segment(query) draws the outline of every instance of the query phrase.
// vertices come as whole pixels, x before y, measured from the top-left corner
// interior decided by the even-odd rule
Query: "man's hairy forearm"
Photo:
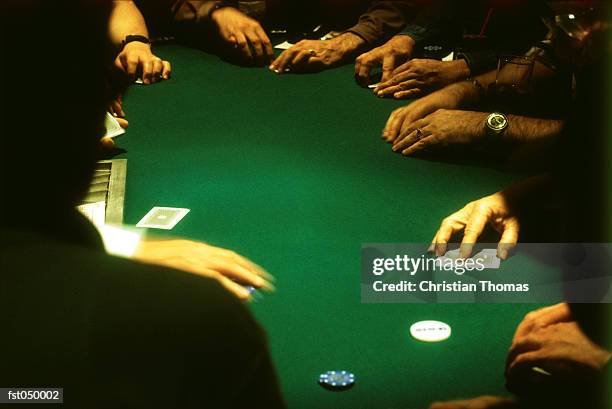
[[[111,40],[114,45],[119,46],[127,35],[142,35],[148,37],[148,30],[143,16],[133,1],[129,0],[114,0],[112,3],[112,10],[109,21],[109,35]]]
[[[537,83],[551,78],[555,76],[555,71],[540,62],[535,60],[533,69],[530,74],[531,78],[531,83]],[[524,70],[517,70],[516,67],[502,67],[500,74],[504,79],[506,81],[521,82],[525,80],[525,79],[521,77],[527,74]],[[489,86],[489,85],[495,82],[497,78],[497,70],[493,70],[474,77],[486,90]]]
[[[501,137],[501,140],[518,142],[522,143],[554,139],[559,136],[563,129],[564,124],[564,120],[547,119],[543,119],[528,117],[513,115],[508,115],[508,126]]]
[[[495,83],[497,76],[497,70],[493,70],[474,77],[474,81],[465,81],[449,85],[449,87],[459,94],[462,107],[471,107],[483,104],[486,100],[487,92],[491,84]],[[531,83],[537,83],[555,76],[555,72],[545,65],[535,60],[534,67],[532,74]],[[507,71],[501,73],[506,80],[513,80]],[[524,79],[516,77],[515,79],[517,82]],[[514,75],[514,71],[508,71]],[[520,70],[516,73],[521,74]]]

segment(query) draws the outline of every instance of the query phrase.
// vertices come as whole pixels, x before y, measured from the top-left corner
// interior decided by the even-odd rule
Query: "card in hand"
[[[480,259],[482,264],[485,269],[499,269],[501,260],[497,256],[497,249],[484,249],[477,253],[473,255],[469,258],[474,259]],[[460,258],[460,249],[455,249],[447,252],[444,256],[440,256],[439,259],[447,259],[456,260]]]
[[[105,137],[113,138],[120,135],[124,134],[125,130],[119,125],[119,123],[114,116],[107,111],[105,118]]]

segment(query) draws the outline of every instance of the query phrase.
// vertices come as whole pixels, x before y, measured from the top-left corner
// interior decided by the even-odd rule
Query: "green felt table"
[[[489,168],[397,156],[379,137],[390,112],[403,102],[379,99],[353,82],[352,65],[309,75],[275,75],[266,69],[233,66],[208,53],[176,45],[160,46],[158,54],[173,63],[173,79],[153,86],[133,86],[125,97],[125,109],[131,126],[119,145],[127,150],[128,168],[125,221],[133,225],[153,206],[187,207],[192,211],[170,233],[234,249],[260,263],[276,276],[278,289],[250,306],[268,332],[272,353],[288,404],[292,408],[421,408],[436,400],[504,393],[503,365],[509,342],[516,325],[533,304],[362,304],[360,298],[360,245],[369,242],[429,242],[443,218],[469,201],[490,194],[516,179],[517,175]],[[423,319],[438,319],[451,325],[453,333],[449,340],[435,344],[420,343],[409,336],[410,324]],[[333,369],[346,369],[356,374],[356,385],[350,390],[338,393],[325,390],[316,383],[319,373]]]

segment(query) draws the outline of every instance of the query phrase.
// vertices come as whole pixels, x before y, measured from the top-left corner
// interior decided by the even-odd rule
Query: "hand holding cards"
[[[127,126],[127,122],[123,118],[119,119],[113,116],[111,113],[107,112],[105,116],[105,132],[104,136],[100,139],[102,148],[107,150],[111,150],[115,148],[115,138],[125,133],[124,127],[119,123],[119,120],[123,121],[126,124],[123,126]]]
[[[104,137],[109,138],[114,138],[125,133],[125,131],[114,116],[108,112],[107,112],[105,116],[105,133]]]

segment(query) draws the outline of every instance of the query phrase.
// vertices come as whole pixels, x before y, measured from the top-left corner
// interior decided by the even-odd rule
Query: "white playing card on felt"
[[[471,257],[475,259],[481,258],[485,268],[495,269],[499,269],[501,260],[497,256],[497,249],[484,249]]]
[[[291,48],[294,44],[287,42],[289,41],[285,41],[282,43],[280,43],[274,46],[275,49],[279,49],[284,50]]]
[[[472,255],[471,259],[480,259],[485,269],[499,269],[501,260],[497,256],[497,249],[484,249],[479,252]],[[437,257],[443,261],[447,259],[455,260],[460,258],[460,249],[449,250],[444,256]]]
[[[136,227],[147,228],[151,228],[169,230],[175,227],[178,223],[191,210],[184,208],[158,207],[154,207],[137,223]]]
[[[445,255],[441,257],[443,257],[448,258],[454,260],[459,258],[459,249],[453,249],[455,250],[451,250],[447,251]]]
[[[105,118],[105,137],[113,138],[120,135],[124,134],[125,130],[119,125],[119,123],[114,116],[107,111]]]

